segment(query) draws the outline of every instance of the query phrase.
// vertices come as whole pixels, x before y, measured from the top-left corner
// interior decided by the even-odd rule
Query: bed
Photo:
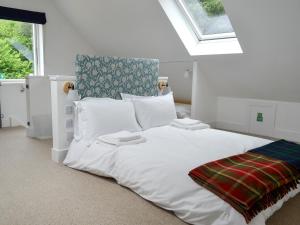
[[[105,103],[94,102],[94,107],[98,107],[97,113],[87,114],[86,119],[92,117],[96,118],[88,126],[85,120],[84,125],[88,127],[94,126],[94,130],[100,129],[94,124],[100,124],[109,128],[103,133],[111,133],[116,130],[110,129],[119,124],[124,123],[122,128],[127,127],[146,139],[144,143],[117,146],[100,141],[97,135],[91,136],[86,140],[79,137],[84,135],[77,134],[71,144],[64,164],[72,168],[105,177],[111,177],[119,184],[128,188],[147,200],[152,202],[162,208],[173,212],[178,217],[187,223],[201,225],[246,225],[247,223],[244,217],[230,205],[216,195],[199,185],[188,176],[189,170],[209,162],[239,154],[271,143],[271,140],[208,128],[196,130],[182,129],[169,125],[168,118],[176,116],[176,111],[168,114],[168,108],[173,107],[165,103],[172,101],[174,106],[173,96],[161,96],[164,102],[157,101],[152,97],[143,100],[138,99],[123,102],[118,100],[111,101],[106,99]],[[119,98],[118,93],[125,89],[130,94],[151,95],[155,92],[156,86],[154,81],[158,78],[158,61],[143,59],[122,59],[113,57],[96,57],[78,56],[77,86],[84,97],[106,97]],[[264,225],[267,219],[289,199],[295,196],[300,190],[299,184],[296,189],[290,192],[275,204],[258,214],[249,224],[254,225]],[[125,72],[126,67],[128,72],[138,68],[143,70],[134,72],[141,74],[146,67],[147,75],[144,74],[147,85],[140,86],[136,88],[130,73]],[[120,70],[111,65],[122,65],[124,73],[119,78],[115,86],[106,89],[105,80],[110,80],[110,75]],[[129,107],[131,103],[135,110],[128,108],[119,115],[119,104]],[[135,128],[136,124],[125,124],[125,120],[136,120],[143,129]],[[114,116],[113,124],[107,123],[105,116]],[[97,61],[100,66],[99,76],[93,72],[97,66]],[[113,110],[105,115],[99,114],[107,109]],[[154,126],[149,118],[158,120]],[[151,103],[150,107],[143,105],[144,101]],[[159,112],[149,112],[154,108]]]
[[[79,142],[73,141],[68,154],[64,162],[67,166],[102,176],[111,177],[115,179],[117,183],[130,189],[146,199],[167,210],[173,211],[179,218],[188,223],[194,224],[213,225],[246,225],[245,219],[234,209],[228,204],[212,193],[198,185],[187,175],[190,169],[207,162],[233,155],[242,153],[248,150],[265,145],[271,142],[270,140],[212,129],[207,129],[196,131],[183,130],[169,126],[153,128],[140,132],[147,138],[147,142],[138,145],[117,147],[97,141],[94,141],[90,148]],[[250,225],[263,225],[268,218],[277,210],[281,207],[284,202],[298,193],[299,189],[293,191],[275,205],[261,213],[251,221]]]

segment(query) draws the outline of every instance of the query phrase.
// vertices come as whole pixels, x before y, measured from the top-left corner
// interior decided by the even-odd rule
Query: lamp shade
[[[185,80],[186,79],[190,78],[191,72],[192,71],[188,69],[186,71],[185,69],[184,75]]]

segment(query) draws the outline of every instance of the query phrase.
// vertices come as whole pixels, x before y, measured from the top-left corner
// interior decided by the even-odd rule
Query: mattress
[[[212,129],[206,129],[195,131],[184,130],[169,126],[163,126],[140,132],[141,135],[148,140],[144,143],[117,147],[95,140],[92,145],[88,147],[80,142],[73,141],[66,158],[64,164],[72,168],[89,172],[97,175],[114,178],[121,185],[127,187],[138,194],[142,197],[167,210],[173,211],[175,215],[187,223],[201,225],[247,225],[244,217],[228,204],[217,196],[196,183],[188,176],[188,172],[192,169],[205,163],[245,152],[272,142],[270,140],[234,133]],[[300,191],[300,185],[297,189],[292,191],[281,200],[271,207],[265,210],[255,217],[250,223],[250,225],[264,225],[266,220],[277,210],[281,207],[284,202],[293,197]]]

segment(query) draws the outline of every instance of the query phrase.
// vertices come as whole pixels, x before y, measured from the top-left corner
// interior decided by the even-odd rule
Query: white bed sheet
[[[148,140],[144,143],[130,146],[122,146],[118,147],[96,141],[88,148],[83,144],[75,141],[71,144],[67,157],[64,162],[67,166],[102,176],[113,177],[119,184],[129,188],[144,198],[165,209],[173,211],[179,218],[188,223],[200,225],[246,225],[245,218],[227,203],[209,191],[197,184],[188,176],[188,172],[192,169],[205,163],[233,155],[243,153],[251,149],[270,143],[272,141],[264,139],[228,132],[212,129],[207,129],[195,131],[184,130],[169,126],[165,126],[142,131],[141,134]],[[262,212],[251,221],[250,225],[264,225],[266,220],[290,198],[295,196],[300,190],[300,185],[297,190],[292,191],[283,199],[273,206]]]

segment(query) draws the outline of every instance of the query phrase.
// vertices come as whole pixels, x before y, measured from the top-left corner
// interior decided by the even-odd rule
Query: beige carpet
[[[0,129],[0,225],[48,225],[52,224],[59,225],[95,225],[168,225],[185,224],[170,213],[163,210],[144,200],[132,192],[114,183],[113,181],[70,169],[52,162],[50,158],[50,154],[51,142],[31,139],[25,137],[25,130],[21,128],[13,128],[9,129]],[[268,225],[300,225],[300,195],[290,201],[268,221]]]

